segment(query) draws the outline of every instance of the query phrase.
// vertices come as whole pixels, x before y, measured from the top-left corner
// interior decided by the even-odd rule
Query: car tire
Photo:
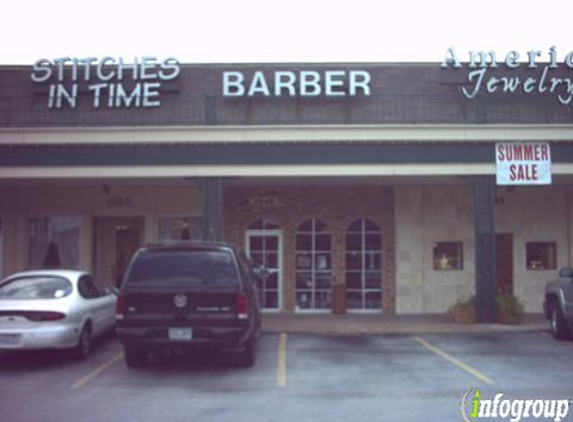
[[[553,302],[551,313],[551,330],[553,335],[555,339],[560,340],[564,340],[569,338],[570,334],[568,325],[566,320],[564,319],[559,303]]]
[[[255,363],[256,359],[255,354],[256,356],[256,341],[254,335],[245,343],[244,350],[238,353],[236,360],[237,365],[241,367],[253,367]]]
[[[90,326],[86,324],[82,329],[77,344],[72,350],[73,357],[77,360],[83,360],[87,359],[91,351],[92,345],[92,338]]]
[[[147,358],[147,351],[144,349],[131,346],[127,347],[127,345],[124,349],[124,357],[126,364],[129,368],[137,368],[142,367],[146,364]]]

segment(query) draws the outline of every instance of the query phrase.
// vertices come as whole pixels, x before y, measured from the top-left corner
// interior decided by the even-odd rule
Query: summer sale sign
[[[550,145],[547,143],[498,143],[495,148],[496,158],[496,180],[498,185],[548,185],[552,183],[551,166],[551,156]]]

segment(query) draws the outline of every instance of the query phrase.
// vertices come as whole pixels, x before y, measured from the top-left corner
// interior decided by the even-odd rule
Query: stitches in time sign
[[[145,57],[135,58],[130,63],[122,58],[108,57],[99,59],[94,57],[82,58],[74,58],[66,57],[53,60],[41,59],[34,64],[31,75],[32,81],[37,84],[46,84],[48,91],[47,105],[49,109],[60,109],[65,107],[76,108],[79,101],[88,101],[93,108],[127,108],[136,107],[146,108],[159,107],[161,103],[161,94],[162,84],[176,79],[180,73],[180,66],[178,60],[172,57],[160,60],[154,57]]]

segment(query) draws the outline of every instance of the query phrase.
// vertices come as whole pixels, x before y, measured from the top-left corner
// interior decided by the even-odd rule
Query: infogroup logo
[[[506,419],[512,422],[517,422],[529,420],[552,420],[555,422],[559,422],[563,420],[567,417],[570,406],[573,404],[571,399],[511,399],[506,397],[504,393],[498,392],[491,398],[483,398],[480,388],[470,388],[463,393],[460,404],[460,410],[462,418],[465,422],[474,422],[484,419]]]

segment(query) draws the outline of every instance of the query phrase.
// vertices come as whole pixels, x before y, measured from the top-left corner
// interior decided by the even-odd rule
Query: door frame
[[[249,241],[251,236],[278,236],[278,243],[277,274],[278,274],[277,281],[278,297],[277,301],[278,305],[277,309],[262,308],[262,312],[267,313],[278,313],[282,312],[284,308],[283,297],[283,277],[284,273],[283,264],[283,233],[281,229],[250,229],[245,231],[245,250],[250,260],[250,243]]]
[[[92,260],[93,274],[102,284],[106,285],[110,282],[112,286],[116,286],[116,282],[113,278],[114,275],[110,269],[109,275],[106,269],[102,275],[100,271],[102,268],[102,256],[99,256],[101,249],[106,246],[98,244],[101,240],[98,233],[99,227],[98,223],[103,222],[103,224],[110,223],[111,225],[115,224],[119,224],[136,222],[140,230],[139,237],[139,244],[141,248],[145,243],[145,230],[146,232],[145,216],[141,215],[130,215],[95,215],[93,218],[92,230],[93,230],[92,246],[93,256]],[[117,259],[117,240],[114,236],[114,257],[112,267],[115,268]],[[111,276],[109,280],[107,280],[107,275]]]
[[[513,233],[495,233],[496,245],[496,262],[497,282],[496,291],[500,291],[502,276],[500,269],[502,269],[500,263],[500,245],[506,241],[509,246],[508,251],[508,255],[510,259],[509,263],[506,263],[505,267],[508,272],[509,284],[508,282],[509,289],[509,293],[513,294],[515,290],[514,281],[514,246]]]

